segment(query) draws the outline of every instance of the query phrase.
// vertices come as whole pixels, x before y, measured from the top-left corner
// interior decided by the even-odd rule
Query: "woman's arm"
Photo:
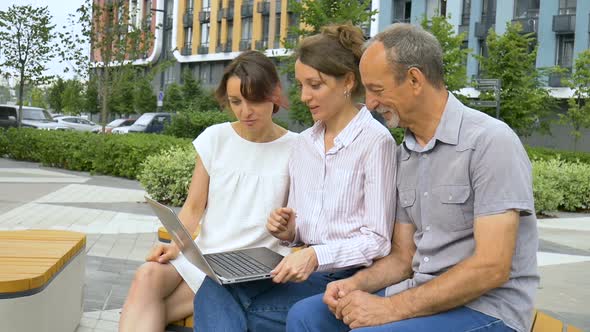
[[[200,158],[197,155],[191,183],[189,189],[187,198],[179,214],[179,218],[191,235],[196,231],[205,209],[208,201],[209,175]]]

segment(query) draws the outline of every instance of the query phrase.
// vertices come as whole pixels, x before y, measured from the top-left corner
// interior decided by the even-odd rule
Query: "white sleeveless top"
[[[283,254],[288,254],[289,249],[279,245],[279,241],[270,235],[265,228],[266,221],[272,210],[286,205],[289,185],[288,162],[292,145],[298,135],[291,131],[271,142],[257,143],[246,140],[237,134],[229,122],[210,126],[192,142],[210,178],[207,206],[201,221],[201,230],[196,242],[204,253],[208,253],[263,246]],[[171,262],[195,293],[202,282],[203,274],[182,256]]]

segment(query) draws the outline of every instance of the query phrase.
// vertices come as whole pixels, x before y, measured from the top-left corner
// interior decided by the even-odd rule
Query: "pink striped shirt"
[[[296,211],[296,236],[292,245],[309,244],[315,249],[319,264],[318,271],[323,271],[358,266],[370,266],[375,259],[389,254],[395,207],[396,144],[394,140],[387,129],[373,118],[369,111],[363,107],[359,112],[334,140],[334,145],[326,154],[324,143],[324,123],[318,122],[298,137],[289,161],[290,181],[290,189],[288,205]]]

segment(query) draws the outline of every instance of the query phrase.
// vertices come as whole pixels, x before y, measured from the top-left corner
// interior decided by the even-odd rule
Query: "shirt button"
[[[429,226],[428,225],[425,229],[426,231],[430,231],[431,227]]]
[[[429,262],[430,258],[429,260],[429,257],[425,257],[423,258],[424,262]]]
[[[453,196],[451,195],[449,195],[449,200],[452,200],[453,198]]]
[[[404,204],[407,204],[407,200],[404,200]]]
[[[422,156],[425,160],[427,158],[427,154],[423,154]]]
[[[424,192],[424,196],[427,197],[428,196],[428,192]]]

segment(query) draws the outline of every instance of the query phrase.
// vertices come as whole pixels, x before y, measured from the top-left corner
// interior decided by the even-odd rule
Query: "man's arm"
[[[375,261],[375,263],[369,267],[359,271],[352,278],[358,286],[358,289],[369,293],[373,293],[390,285],[395,284],[411,277],[413,273],[412,268],[412,261],[416,248],[413,239],[414,234],[416,230],[415,226],[411,224],[396,222],[394,228],[391,251],[387,256]]]
[[[490,290],[499,287],[508,281],[511,269],[512,259],[515,249],[518,229],[519,215],[517,211],[511,210],[501,214],[476,218],[474,227],[475,247],[474,254],[470,257],[433,280],[419,287],[411,289],[389,298],[394,320],[401,320],[416,317],[430,315],[461,306],[476,299]]]

